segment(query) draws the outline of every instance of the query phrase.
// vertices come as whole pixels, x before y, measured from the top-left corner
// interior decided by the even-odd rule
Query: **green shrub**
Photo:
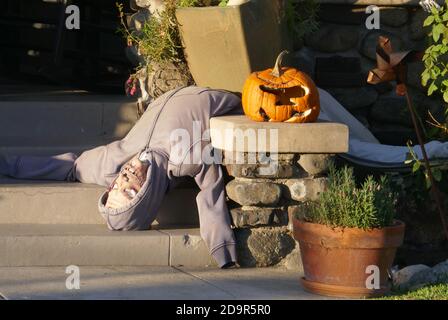
[[[353,168],[345,167],[338,170],[333,166],[330,167],[328,178],[328,186],[326,191],[321,194],[318,201],[314,203],[310,203],[303,216],[297,218],[310,222],[322,224],[334,227],[341,227],[369,229],[380,228],[392,225],[395,211],[396,196],[390,186],[389,182],[385,176],[381,177],[378,182],[371,176],[367,177],[365,181],[358,187],[354,178]]]
[[[159,12],[159,17],[148,19],[143,25],[141,31],[138,32],[129,30],[124,18],[123,5],[117,3],[121,21],[121,27],[119,31],[124,35],[127,40],[133,44],[137,44],[140,52],[145,60],[145,65],[140,67],[148,66],[152,63],[164,64],[168,62],[177,63],[185,61],[184,55],[177,23],[175,12],[177,7],[188,6],[197,4],[198,0],[167,0],[164,2],[165,10]]]
[[[424,86],[428,86],[428,95],[432,95],[435,91],[442,95],[445,102],[448,103],[448,62],[447,58],[448,50],[448,2],[447,2],[438,9],[434,7],[431,9],[431,13],[424,22],[424,27],[430,27],[431,31],[428,36],[429,36],[430,44],[426,50],[423,59],[425,69],[422,74],[422,83]]]
[[[295,1],[291,0],[285,0],[285,6],[284,13],[286,21],[289,31],[294,38],[295,39],[301,41],[305,38],[305,36],[314,32],[319,29],[318,15],[320,7],[316,0],[305,0],[299,3]]]
[[[434,94],[441,96],[446,104],[445,115],[443,119],[436,120],[428,109],[429,119],[426,121],[432,126],[427,135],[432,139],[437,139],[448,140],[448,48],[448,0],[445,4],[439,7],[433,7],[428,17],[425,19],[423,27],[428,27],[430,31],[428,34],[428,46],[422,59],[425,68],[421,75],[422,85],[427,88],[427,95],[430,96]]]

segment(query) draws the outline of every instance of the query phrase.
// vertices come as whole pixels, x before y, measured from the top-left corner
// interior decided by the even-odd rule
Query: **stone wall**
[[[319,18],[320,22],[320,29],[306,38],[304,42],[297,44],[300,49],[295,54],[294,63],[300,68],[312,75],[318,86],[327,90],[360,121],[383,143],[403,146],[409,138],[416,142],[409,113],[406,106],[405,98],[395,95],[394,84],[368,85],[366,82],[368,71],[376,66],[375,52],[378,36],[383,35],[389,37],[395,50],[424,50],[427,45],[427,29],[422,27],[427,14],[413,1],[380,0],[374,1],[321,1]],[[437,119],[442,120],[444,108],[441,98],[427,98],[425,89],[420,85],[420,75],[423,69],[423,62],[414,62],[409,65],[408,80],[415,105],[421,114],[427,115],[425,110],[430,110]],[[380,30],[367,30],[365,23],[368,16],[365,4],[377,4],[380,9]],[[382,4],[405,4],[407,5],[382,6]],[[365,5],[351,5],[343,4],[354,2]]]
[[[325,190],[327,183],[326,172],[333,155],[329,154],[296,154],[280,153],[278,157],[278,171],[271,176],[259,175],[260,168],[267,165],[260,164],[258,158],[256,164],[233,164],[227,158],[226,172],[235,178],[225,185],[229,203],[230,210],[238,241],[238,251],[240,263],[245,266],[269,266],[279,264],[284,265],[288,268],[295,269],[301,265],[300,260],[299,248],[292,236],[292,217],[300,213],[307,201],[313,201],[318,199],[320,193]],[[247,159],[249,154],[245,153],[239,155]]]

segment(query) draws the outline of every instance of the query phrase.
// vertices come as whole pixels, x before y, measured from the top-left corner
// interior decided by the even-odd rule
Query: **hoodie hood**
[[[146,179],[141,189],[127,205],[117,209],[113,208],[109,208],[105,206],[108,196],[108,191],[105,191],[100,197],[98,203],[98,207],[101,214],[106,221],[110,230],[132,230],[149,229],[152,223],[155,219],[159,210],[162,199],[168,188],[167,166],[168,160],[164,154],[151,150],[148,153],[148,161],[149,165],[147,170]]]

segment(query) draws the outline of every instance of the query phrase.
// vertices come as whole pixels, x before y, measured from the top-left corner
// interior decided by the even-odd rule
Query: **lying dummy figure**
[[[216,261],[220,267],[231,267],[236,261],[235,238],[230,226],[230,217],[226,206],[222,170],[218,164],[206,164],[201,161],[183,161],[193,157],[192,153],[199,146],[201,152],[210,142],[194,136],[193,130],[194,124],[199,124],[202,133],[209,128],[209,119],[214,116],[229,114],[242,114],[240,98],[229,92],[196,87],[188,87],[166,93],[152,103],[142,117],[124,139],[86,151],[78,157],[71,153],[48,157],[22,156],[0,156],[0,174],[22,179],[63,180],[98,184],[108,188],[99,199],[99,209],[111,230],[133,230],[148,229],[155,219],[162,200],[167,190],[176,184],[176,179],[183,176],[192,176],[201,190],[197,197],[201,234]],[[319,120],[345,123],[350,129],[350,149],[348,154],[354,157],[379,164],[403,163],[409,150],[406,146],[389,146],[380,144],[370,131],[352,116],[326,91],[319,89],[321,109]],[[185,129],[194,140],[189,143],[183,154],[172,157],[179,144],[170,139],[170,134],[177,129]],[[433,141],[426,145],[430,158],[448,158],[448,143]],[[421,153],[417,145],[413,150],[421,159]]]
[[[219,267],[229,267],[234,265],[236,261],[235,239],[232,229],[225,198],[222,168],[217,164],[206,164],[200,160],[191,162],[191,154],[199,145],[202,149],[210,143],[193,134],[193,122],[200,127],[201,133],[209,128],[209,119],[214,116],[242,112],[239,97],[229,92],[196,87],[186,87],[166,93],[151,104],[143,115],[124,139],[83,152],[78,158],[73,152],[50,157],[24,156],[0,156],[0,174],[22,179],[63,180],[97,184],[108,188],[99,199],[99,210],[111,230],[136,230],[149,229],[155,219],[163,198],[168,189],[174,186],[179,177],[192,176],[200,189],[197,198],[201,234]],[[179,147],[175,141],[171,141],[170,134],[177,129],[185,129],[195,141],[191,141],[189,148]],[[184,154],[171,157],[172,150],[185,150]]]

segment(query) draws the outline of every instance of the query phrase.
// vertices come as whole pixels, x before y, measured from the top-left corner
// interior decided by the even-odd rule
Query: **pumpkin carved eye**
[[[276,105],[296,105],[296,104],[292,99],[296,98],[300,98],[305,96],[306,92],[303,88],[299,86],[295,86],[286,88],[275,88],[269,87],[265,85],[260,85],[260,90],[267,93],[273,94],[277,97],[276,101]]]

